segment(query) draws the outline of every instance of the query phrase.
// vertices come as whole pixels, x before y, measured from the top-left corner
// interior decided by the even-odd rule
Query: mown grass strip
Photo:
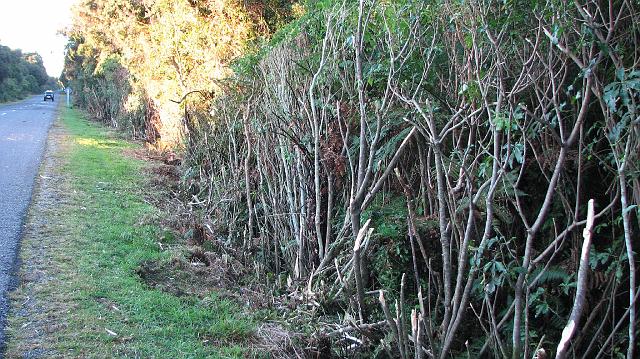
[[[103,128],[85,121],[77,110],[62,109],[63,126],[68,130],[72,142],[68,154],[68,161],[62,170],[69,179],[73,205],[61,208],[61,221],[70,233],[71,241],[65,241],[64,256],[59,259],[59,274],[65,288],[57,288],[51,295],[64,295],[73,310],[65,320],[66,326],[54,334],[56,352],[85,357],[148,357],[169,358],[240,357],[246,354],[241,345],[235,344],[247,337],[254,327],[252,321],[242,314],[235,304],[219,298],[213,293],[203,299],[189,296],[179,297],[150,288],[142,282],[136,271],[144,261],[170,261],[170,254],[162,251],[157,242],[167,235],[152,221],[163,214],[144,201],[144,162],[127,156],[122,151],[139,146],[116,138]]]

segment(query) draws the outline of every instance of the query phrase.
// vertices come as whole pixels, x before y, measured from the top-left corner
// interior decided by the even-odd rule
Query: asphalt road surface
[[[5,342],[4,328],[8,306],[7,295],[8,291],[15,282],[14,272],[24,219],[30,202],[35,179],[38,171],[46,141],[48,131],[55,118],[58,102],[62,97],[56,96],[56,102],[48,101],[44,103],[42,94],[23,101],[9,104],[0,104],[0,358],[3,357]]]

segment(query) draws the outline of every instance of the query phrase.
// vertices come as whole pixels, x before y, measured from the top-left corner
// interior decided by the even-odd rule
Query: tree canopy
[[[106,0],[102,1],[86,0],[78,3],[74,10],[74,25],[68,33],[69,41],[63,80],[76,88],[79,103],[88,108],[95,117],[116,127],[128,128],[136,134],[174,145],[181,140],[180,108],[171,101],[179,101],[184,95],[193,91],[209,96],[218,90],[218,81],[230,75],[229,64],[244,54],[252,41],[267,33],[286,16],[286,1],[256,2],[243,2],[232,0],[198,1],[172,1],[164,0],[128,1]],[[138,121],[142,117],[146,117],[147,121]]]
[[[0,102],[20,99],[29,94],[37,93],[47,89],[53,89],[57,87],[55,79],[50,78],[46,73],[41,56],[36,53],[24,53],[20,50],[13,50],[6,46],[0,45]]]

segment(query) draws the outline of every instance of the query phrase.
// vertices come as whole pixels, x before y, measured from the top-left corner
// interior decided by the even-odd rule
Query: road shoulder
[[[57,264],[52,259],[53,252],[69,239],[60,218],[56,212],[70,205],[68,198],[65,194],[67,186],[62,170],[67,149],[68,134],[57,120],[50,128],[47,145],[32,196],[32,200],[26,219],[19,254],[18,287],[10,294],[11,308],[6,330],[9,341],[6,352],[6,357],[50,357],[56,355],[49,346],[48,333],[55,331],[57,327],[64,324],[55,319],[61,315],[57,311],[70,311],[68,304],[62,298],[50,296],[50,289],[61,285],[60,280],[51,274],[58,272]]]
[[[141,150],[140,146],[118,138],[107,130],[83,120],[77,111],[62,109],[60,119],[51,128],[48,143],[27,219],[20,254],[19,284],[10,296],[12,305],[6,329],[8,340],[6,354],[7,358],[105,357],[182,357],[187,353],[193,357],[244,357],[254,338],[254,318],[235,302],[221,297],[214,290],[205,290],[194,280],[200,275],[206,278],[211,272],[200,263],[192,262],[189,254],[173,232],[162,224],[165,215],[148,200],[149,162],[131,155]]]

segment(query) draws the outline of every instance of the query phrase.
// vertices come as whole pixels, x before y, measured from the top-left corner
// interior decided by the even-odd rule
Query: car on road
[[[51,99],[51,101],[54,101],[54,92],[49,90],[47,91],[45,91],[44,97],[44,101],[47,101],[47,99]]]

